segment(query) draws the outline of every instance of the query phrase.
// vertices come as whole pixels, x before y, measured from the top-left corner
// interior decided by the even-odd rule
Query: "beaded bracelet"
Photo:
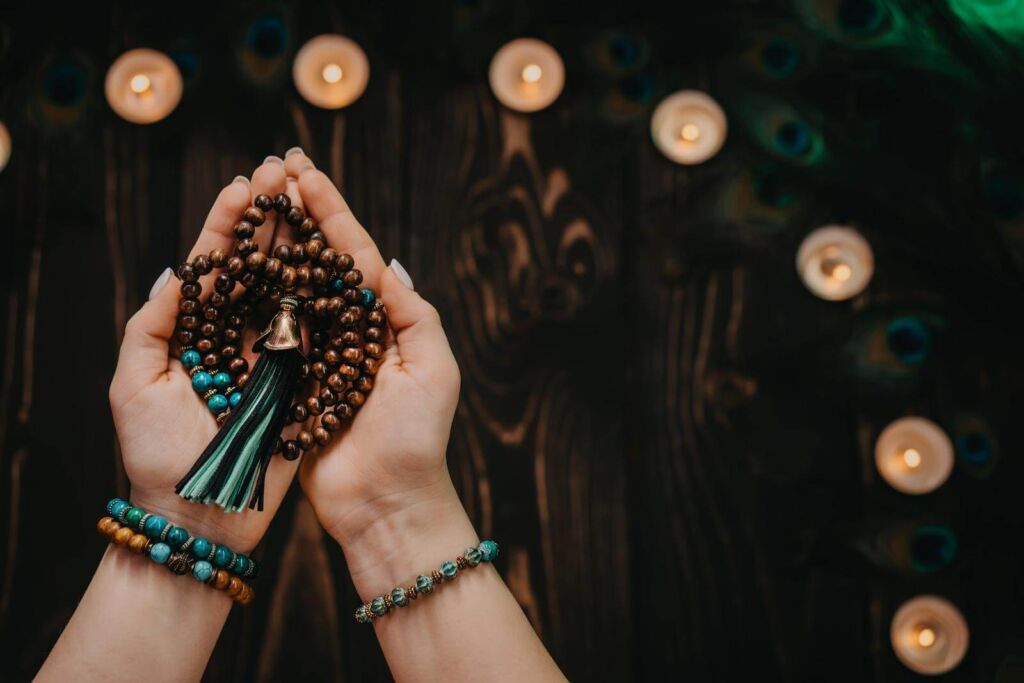
[[[407,587],[396,587],[388,593],[374,598],[369,602],[359,607],[355,612],[355,620],[360,623],[371,623],[375,618],[386,616],[393,606],[406,607],[420,595],[430,595],[436,586],[440,586],[444,582],[450,582],[457,578],[459,570],[475,567],[482,562],[490,562],[497,558],[499,549],[497,543],[491,540],[484,540],[476,547],[470,547],[453,561],[444,561],[438,570],[434,570],[428,575],[421,575],[416,578],[415,583]]]
[[[137,530],[150,538],[184,554],[191,554],[195,560],[229,572],[243,579],[255,579],[258,574],[258,565],[255,561],[243,554],[235,553],[225,545],[218,545],[204,538],[193,537],[186,529],[171,524],[161,516],[153,515],[116,497],[107,503],[107,510],[114,519],[126,526]]]

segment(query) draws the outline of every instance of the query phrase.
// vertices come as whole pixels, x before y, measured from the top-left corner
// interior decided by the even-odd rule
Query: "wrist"
[[[253,525],[243,524],[242,516],[250,513],[228,513],[213,505],[204,505],[188,502],[171,492],[152,495],[145,491],[138,491],[133,488],[128,502],[151,514],[163,517],[172,525],[184,528],[195,538],[204,538],[218,545],[225,545],[234,552],[249,555],[260,539],[252,539],[248,533],[241,533],[235,528],[241,525],[247,530]]]

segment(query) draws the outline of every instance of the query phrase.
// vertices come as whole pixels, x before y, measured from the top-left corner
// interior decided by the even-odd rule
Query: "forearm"
[[[487,562],[461,571],[455,580],[435,588],[434,594],[420,597],[406,608],[393,607],[387,616],[373,620],[376,632],[394,678],[401,683],[426,680],[557,681],[565,680],[496,570]],[[365,603],[395,587],[413,584],[417,575],[428,574],[445,560],[450,560],[480,540],[453,490],[434,499],[428,498],[399,512],[380,517],[353,538],[341,542],[359,594]]]
[[[167,681],[199,681],[233,603],[228,596],[186,576],[177,576],[144,555],[136,555],[123,548],[109,546],[83,598],[38,675],[37,681],[145,681],[152,683]]]

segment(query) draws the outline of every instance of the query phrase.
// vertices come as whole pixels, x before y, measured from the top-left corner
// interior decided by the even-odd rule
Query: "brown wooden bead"
[[[298,443],[301,449],[304,451],[311,449],[315,444],[315,440],[311,432],[303,430],[298,433],[297,438]]]
[[[139,533],[135,533],[129,540],[127,544],[128,548],[133,552],[140,555],[145,549],[149,541],[148,537],[146,535]]]
[[[240,255],[244,257],[258,250],[258,244],[252,239],[241,239],[236,244],[236,250]]]
[[[313,219],[307,216],[298,226],[298,231],[301,236],[305,237],[309,236],[318,230],[318,225]]]
[[[222,336],[224,340],[229,343],[237,343],[241,338],[241,334],[237,329],[227,328],[223,330]]]
[[[352,256],[346,253],[341,253],[336,256],[335,262],[335,266],[338,271],[343,272],[351,269],[354,265],[354,260]]]
[[[219,327],[216,323],[208,321],[199,326],[199,331],[202,336],[210,338],[215,337],[219,331]]]
[[[183,329],[179,329],[176,334],[176,338],[179,344],[183,346],[187,346],[193,344],[195,340],[195,332]]]
[[[300,366],[299,375],[300,379],[304,380],[308,378],[310,374],[310,363],[305,362]]]
[[[339,315],[345,306],[345,302],[343,298],[337,296],[329,298],[327,311],[330,316],[335,316]]]
[[[341,361],[341,357],[337,350],[333,349],[328,349],[323,352],[323,357],[325,362],[332,367],[336,367]]]
[[[359,369],[354,366],[346,364],[342,364],[338,366],[337,372],[346,380],[353,381],[359,377],[360,373]]]
[[[244,219],[252,224],[252,225],[257,227],[262,225],[265,221],[265,212],[259,208],[254,206],[249,206],[244,213]]]
[[[325,297],[318,297],[314,303],[313,314],[319,317],[323,317],[327,315],[329,300]]]
[[[354,365],[361,363],[364,360],[365,356],[363,349],[356,347],[347,347],[341,351],[341,355],[345,362]]]
[[[219,354],[214,352],[210,352],[204,356],[203,361],[204,365],[209,368],[214,368],[220,364],[220,358]]]
[[[289,265],[282,267],[280,279],[281,285],[287,290],[294,289],[297,284],[297,276],[295,267]]]
[[[339,419],[344,420],[348,420],[352,418],[355,412],[353,408],[346,403],[339,403],[334,409],[334,414],[338,416]]]
[[[228,586],[225,590],[226,594],[232,597],[236,596],[242,590],[244,583],[237,577],[233,576],[229,578]]]
[[[199,308],[199,301],[195,298],[184,298],[179,301],[179,311],[188,315],[195,314]]]
[[[297,441],[293,440],[289,440],[284,443],[282,451],[282,457],[289,461],[293,461],[298,458],[301,453],[301,449]]]
[[[214,341],[209,338],[200,338],[195,342],[195,346],[196,350],[202,354],[208,353],[214,350]]]
[[[251,604],[255,594],[253,589],[246,584],[237,596],[233,597],[239,605],[244,606]]]
[[[264,274],[267,279],[274,281],[279,278],[283,265],[280,259],[275,258],[268,258],[264,270]]]
[[[323,348],[314,346],[309,349],[307,354],[307,358],[313,362],[317,362],[322,361],[323,357]]]
[[[320,266],[312,267],[311,274],[311,279],[314,284],[321,285],[325,285],[329,278],[329,274],[327,270]]]
[[[341,419],[333,412],[327,412],[321,418],[321,425],[330,432],[335,432],[341,429],[342,425]]]
[[[273,255],[284,263],[291,263],[291,247],[286,244],[278,244],[273,251]]]
[[[224,308],[231,302],[230,296],[224,293],[215,291],[210,296],[208,303],[214,308],[221,309],[219,308]]]
[[[318,257],[318,261],[320,265],[328,269],[334,267],[335,261],[337,254],[336,250],[330,247],[327,247],[321,251]]]
[[[308,266],[303,265],[296,267],[296,281],[300,286],[309,284],[311,280],[311,270]]]
[[[261,194],[254,199],[253,203],[256,207],[265,212],[269,211],[274,208],[274,201],[269,195]]]
[[[229,360],[238,357],[239,353],[239,348],[235,345],[230,344],[222,346],[220,352],[222,357]]]
[[[300,243],[292,246],[292,264],[299,265],[305,263],[308,259],[306,252],[304,243]]]
[[[381,342],[384,338],[384,333],[382,328],[373,326],[368,326],[364,333],[365,337],[368,342]]]
[[[208,256],[204,254],[199,254],[194,257],[192,264],[193,267],[199,275],[205,275],[211,272],[212,268],[212,264]]]
[[[251,253],[247,256],[245,261],[247,269],[251,272],[258,273],[263,270],[268,260],[266,255],[261,252],[257,251]]]
[[[330,432],[322,426],[314,427],[313,434],[314,438],[319,445],[324,446],[330,443],[332,437]]]
[[[382,345],[378,343],[374,342],[370,342],[365,345],[364,349],[367,356],[374,358],[380,358],[382,355],[384,350]]]
[[[336,372],[326,378],[326,383],[329,388],[338,393],[345,391],[349,382],[338,373]]]
[[[274,209],[280,213],[286,212],[291,206],[291,199],[289,195],[285,193],[280,193],[274,196]]]
[[[317,416],[322,414],[324,410],[324,404],[318,396],[312,396],[306,399],[306,405],[307,409],[311,415],[315,415]]]
[[[292,206],[285,214],[285,219],[288,224],[296,227],[300,225],[306,217],[303,208],[296,206]]]
[[[249,367],[248,361],[244,358],[239,357],[231,360],[228,366],[230,373],[234,375],[239,375],[248,371]]]
[[[243,373],[238,375],[236,379],[236,384],[239,389],[243,388],[249,380],[250,375],[247,373]]]
[[[179,289],[183,298],[198,298],[201,292],[201,286],[196,282],[184,282]]]
[[[357,379],[354,383],[354,388],[362,393],[367,394],[373,389],[373,378],[365,375]]]
[[[315,239],[311,239],[305,243],[305,250],[307,257],[313,261],[317,260],[321,251],[326,247],[323,241]]]
[[[368,312],[366,319],[369,324],[383,327],[386,321],[386,316],[382,308]]]
[[[310,371],[318,380],[322,380],[328,373],[329,369],[326,363],[322,361],[316,361],[310,365]]]
[[[97,529],[100,534],[108,537],[113,533],[114,529],[113,525],[120,527],[119,523],[110,516],[106,516],[97,521]]]
[[[215,321],[219,319],[222,311],[211,303],[203,306],[202,311],[203,318],[207,321]]]
[[[228,572],[222,569],[216,569],[210,583],[211,586],[218,590],[225,590],[229,584],[231,576]]]
[[[237,314],[233,313],[228,316],[225,321],[226,326],[235,329],[241,329],[244,325],[244,318]]]
[[[318,396],[325,407],[329,407],[335,405],[338,400],[337,396],[329,387],[325,387],[320,390]]]
[[[291,417],[296,422],[304,422],[309,416],[309,411],[304,403],[295,403],[291,409]]]
[[[240,256],[233,256],[227,260],[226,270],[229,274],[236,275],[242,274],[245,269],[245,262]]]
[[[255,227],[252,223],[243,220],[236,223],[233,228],[235,234],[238,240],[251,238],[255,235]]]
[[[212,266],[218,268],[223,267],[227,261],[227,255],[223,248],[214,248],[209,255],[210,261]]]
[[[346,287],[343,291],[343,296],[346,300],[348,302],[352,304],[357,304],[361,302],[361,294],[358,289],[350,287]]]
[[[371,358],[367,358],[362,362],[363,370],[369,375],[375,375],[379,368],[381,361],[377,359]]]
[[[127,527],[122,526],[113,534],[113,542],[122,546],[126,545],[135,534],[133,530]]]
[[[192,315],[180,315],[178,318],[178,324],[182,329],[193,330],[199,326],[199,317]]]
[[[177,273],[178,279],[185,283],[193,283],[197,281],[199,277],[199,274],[193,266],[187,263],[179,266]]]
[[[366,397],[362,392],[353,390],[346,393],[345,399],[348,404],[354,407],[361,407],[365,402]]]
[[[226,294],[230,293],[235,288],[235,282],[227,273],[222,273],[216,276],[214,285],[216,291]]]
[[[357,287],[362,281],[363,277],[361,271],[357,269],[351,269],[344,273],[341,278],[345,285],[352,287]]]
[[[339,339],[343,345],[358,345],[360,342],[360,337],[358,332],[353,330],[346,330],[340,335]]]

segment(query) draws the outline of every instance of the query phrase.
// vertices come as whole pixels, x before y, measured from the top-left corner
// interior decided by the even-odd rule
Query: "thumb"
[[[431,383],[458,384],[459,378],[458,368],[443,328],[437,310],[414,290],[412,280],[398,261],[393,259],[380,277],[381,296],[386,305],[388,317],[397,342],[397,348],[403,368],[419,380]]]
[[[115,407],[134,396],[137,392],[157,379],[168,370],[169,340],[174,332],[178,307],[180,281],[175,277],[171,268],[166,268],[152,287],[149,299],[136,314],[129,319],[126,325],[116,369],[110,391],[111,402]]]

